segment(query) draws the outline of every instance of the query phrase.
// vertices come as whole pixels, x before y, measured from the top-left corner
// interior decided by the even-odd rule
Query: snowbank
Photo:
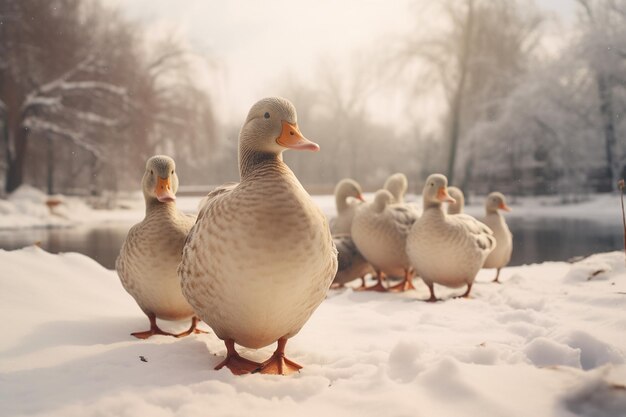
[[[131,196],[117,201],[117,209],[95,209],[86,203],[86,199],[79,197],[69,197],[61,195],[49,196],[37,189],[27,185],[23,185],[10,195],[6,200],[0,199],[0,230],[13,230],[31,228],[69,227],[81,224],[112,221],[135,222],[141,219],[144,211],[143,200],[139,195]]]
[[[416,301],[427,297],[427,288],[418,282],[418,290],[402,294],[355,293],[350,289],[332,292],[300,333],[288,343],[287,355],[305,366],[300,374],[288,377],[258,375],[234,376],[227,370],[213,371],[226,349],[212,333],[177,339],[159,336],[143,341],[133,339],[128,333],[146,328],[147,320],[121,286],[115,274],[85,256],[74,254],[52,255],[34,247],[11,252],[0,251],[0,312],[3,318],[0,351],[0,415],[97,416],[305,415],[416,416],[623,416],[626,412],[626,316],[626,272],[623,253],[597,254],[577,264],[550,263],[504,269],[502,285],[488,283],[493,271],[481,271],[471,299],[451,299],[458,292],[439,288],[439,294],[448,300],[434,304]],[[257,351],[240,350],[257,361],[269,357],[272,347]],[[183,330],[189,323],[163,323],[166,330]]]

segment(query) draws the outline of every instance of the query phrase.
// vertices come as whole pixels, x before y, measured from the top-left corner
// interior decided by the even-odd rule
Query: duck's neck
[[[246,148],[240,148],[239,155],[239,167],[241,179],[243,181],[258,174],[262,171],[270,170],[285,171],[289,171],[286,165],[283,161],[282,153],[278,154],[269,152],[264,152]]]
[[[342,193],[339,193],[339,194],[335,196],[337,212],[339,213],[343,212],[347,209],[348,205],[346,199],[347,201],[347,197]]]
[[[435,212],[440,213],[443,215],[445,214],[443,210],[441,202],[425,201],[423,207],[424,211],[429,210],[434,213]]]
[[[157,198],[145,197],[145,203],[146,208],[145,215],[147,217],[155,215],[165,215],[169,216],[174,215],[177,211],[176,203],[174,201],[166,202],[161,202],[156,199]]]

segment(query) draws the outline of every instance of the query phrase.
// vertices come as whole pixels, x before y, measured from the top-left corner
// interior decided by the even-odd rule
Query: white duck
[[[483,268],[497,268],[497,273],[494,282],[500,282],[499,279],[500,270],[509,263],[512,253],[513,246],[512,235],[504,218],[498,210],[511,211],[511,208],[506,204],[506,200],[503,194],[498,192],[493,192],[488,195],[485,205],[486,211],[486,215],[482,220],[493,232],[497,242],[497,246],[486,259]]]
[[[447,212],[450,215],[461,214],[464,212],[464,208],[465,202],[464,195],[461,189],[457,187],[452,186],[448,187],[448,192],[451,198],[455,200],[454,204],[453,202],[448,203]]]
[[[226,344],[227,356],[215,369],[226,366],[235,374],[254,372],[281,374],[297,372],[301,366],[285,358],[284,350],[288,339],[296,335],[325,297],[337,269],[337,254],[325,216],[312,200],[293,173],[283,161],[282,153],[286,148],[317,151],[319,146],[303,137],[298,128],[295,107],[284,98],[266,98],[253,105],[239,134],[239,165],[241,183],[220,188],[207,197],[185,246],[179,270],[184,294],[196,312]],[[277,341],[278,346],[271,358],[260,364],[241,357],[235,349],[235,343],[253,349],[261,348]]]
[[[341,180],[336,186],[334,192],[336,204],[337,216],[331,220],[330,225],[332,235],[350,235],[352,220],[357,207],[364,201],[360,185],[354,180],[346,178]],[[347,199],[351,197],[351,201]]]
[[[187,335],[196,330],[197,319],[194,315],[192,308],[182,294],[177,269],[186,237],[194,222],[196,217],[185,215],[176,208],[175,197],[179,181],[176,173],[174,160],[166,156],[158,155],[150,158],[147,162],[142,181],[142,187],[146,205],[145,219],[130,229],[116,261],[116,269],[123,286],[150,320],[150,330],[131,334],[136,337],[144,339],[156,334],[173,335],[160,329],[155,319],[176,320],[192,318],[192,324],[189,330],[176,336]]]
[[[338,252],[338,269],[333,282],[333,287],[342,287],[347,283],[357,278],[361,278],[361,288],[365,287],[365,276],[370,273],[375,273],[372,267],[359,252],[351,237],[345,234],[332,236]]]
[[[442,209],[442,202],[454,203],[447,190],[447,178],[440,174],[433,174],[428,177],[423,192],[424,211],[421,217],[414,224],[407,239],[407,253],[416,272],[423,279],[430,291],[430,297],[427,301],[437,301],[434,291],[434,283],[454,288],[467,285],[467,290],[462,297],[469,296],[476,274],[482,266],[486,258],[496,245],[496,241],[490,229],[472,217],[462,214],[448,216]]]
[[[395,203],[404,203],[404,197],[408,188],[408,181],[406,176],[402,173],[395,173],[387,178],[384,184],[383,188],[389,191],[392,195]]]
[[[413,271],[410,261],[405,250],[406,238],[411,227],[418,217],[415,211],[401,204],[393,204],[394,198],[388,190],[379,190],[375,195],[374,201],[360,206],[354,217],[352,227],[352,238],[358,249],[365,258],[374,268],[377,274],[377,284],[367,290],[385,291],[389,290],[383,284],[383,273],[392,276],[403,276],[404,280],[397,286],[389,289],[406,290],[414,288],[412,283]]]

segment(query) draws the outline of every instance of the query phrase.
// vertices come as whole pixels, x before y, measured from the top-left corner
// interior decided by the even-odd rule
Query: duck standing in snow
[[[131,334],[138,338],[145,339],[155,334],[181,337],[200,330],[196,330],[197,320],[190,305],[182,294],[177,269],[186,237],[194,222],[196,217],[186,215],[177,209],[175,199],[178,183],[174,160],[168,156],[158,155],[150,158],[147,162],[142,181],[142,186],[146,207],[145,219],[130,229],[116,261],[116,269],[123,286],[150,320],[150,330]],[[191,327],[186,332],[176,335],[161,330],[156,323],[157,318],[167,320],[175,320],[192,319]]]
[[[334,242],[338,251],[338,259],[339,263],[337,273],[333,281],[333,287],[342,287],[348,282],[357,278],[361,278],[361,288],[365,287],[365,276],[369,273],[374,272],[372,268],[359,252],[351,238],[351,228],[353,217],[358,206],[364,202],[360,185],[352,179],[347,178],[340,181],[335,188],[335,196],[337,216],[330,221],[330,227]]]
[[[497,268],[496,276],[493,282],[500,282],[499,279],[500,270],[508,264],[511,258],[513,246],[512,235],[504,218],[498,210],[511,211],[511,209],[506,203],[505,196],[499,192],[493,192],[488,195],[485,203],[486,213],[485,217],[480,220],[485,224],[493,231],[497,244],[496,248],[491,252],[485,261],[483,268]]]
[[[462,214],[450,216],[443,212],[442,202],[454,203],[447,190],[447,178],[440,174],[433,174],[428,177],[423,192],[424,211],[421,216],[412,227],[407,240],[406,250],[413,266],[430,290],[430,297],[427,301],[437,301],[434,291],[434,283],[454,288],[466,285],[467,289],[463,297],[469,296],[475,277],[487,257],[496,246],[496,240],[489,228],[472,217]]]
[[[336,186],[334,191],[336,204],[337,216],[330,221],[331,234],[335,235],[350,235],[352,220],[357,207],[365,201],[362,195],[362,191],[360,186],[356,181],[347,178],[340,181]]]
[[[287,340],[296,335],[325,297],[337,269],[337,253],[326,218],[283,160],[282,153],[287,149],[318,151],[320,146],[308,140],[299,131],[295,107],[284,98],[265,98],[252,106],[239,135],[239,165],[241,180],[239,184],[218,188],[206,198],[185,246],[179,270],[184,294],[196,312],[226,344],[227,356],[215,369],[226,366],[235,374],[254,372],[281,374],[297,372],[302,367],[284,356]],[[278,343],[276,351],[268,360],[260,364],[244,358],[236,352],[235,343],[255,350],[274,343]]]
[[[358,249],[365,258],[374,268],[377,274],[377,284],[365,289],[378,291],[397,290],[401,291],[415,289],[412,282],[413,270],[405,249],[406,239],[411,227],[418,217],[416,212],[402,204],[393,204],[394,198],[390,192],[384,189],[376,192],[374,201],[360,206],[355,215],[352,226],[352,237]],[[401,283],[388,289],[383,284],[383,274],[405,277]]]
[[[448,187],[448,192],[450,196],[455,202],[448,202],[447,213],[448,215],[463,214],[464,210],[465,201],[464,194],[460,188],[452,186]]]
[[[400,204],[404,203],[404,197],[408,188],[408,181],[406,176],[402,173],[395,173],[387,178],[384,184],[383,188],[389,191],[392,195],[394,199],[394,202]]]
[[[358,278],[362,280],[360,289],[365,287],[365,276],[374,272],[373,268],[361,254],[358,250],[351,237],[350,235],[334,235],[333,240],[338,252],[338,269],[335,277],[333,281],[332,288],[342,288],[346,283]]]

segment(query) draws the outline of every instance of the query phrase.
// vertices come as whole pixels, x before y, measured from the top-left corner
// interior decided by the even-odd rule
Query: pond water
[[[514,250],[510,265],[518,265],[551,261],[565,261],[573,257],[623,249],[623,229],[621,224],[605,224],[583,219],[571,219],[547,218],[529,219],[518,217],[511,217],[506,220],[514,235]],[[37,243],[44,249],[52,253],[67,252],[79,252],[91,257],[107,268],[114,269],[115,261],[128,230],[133,225],[129,223],[107,223],[96,225],[70,228],[36,229],[9,231],[0,231],[0,249],[12,250]]]

